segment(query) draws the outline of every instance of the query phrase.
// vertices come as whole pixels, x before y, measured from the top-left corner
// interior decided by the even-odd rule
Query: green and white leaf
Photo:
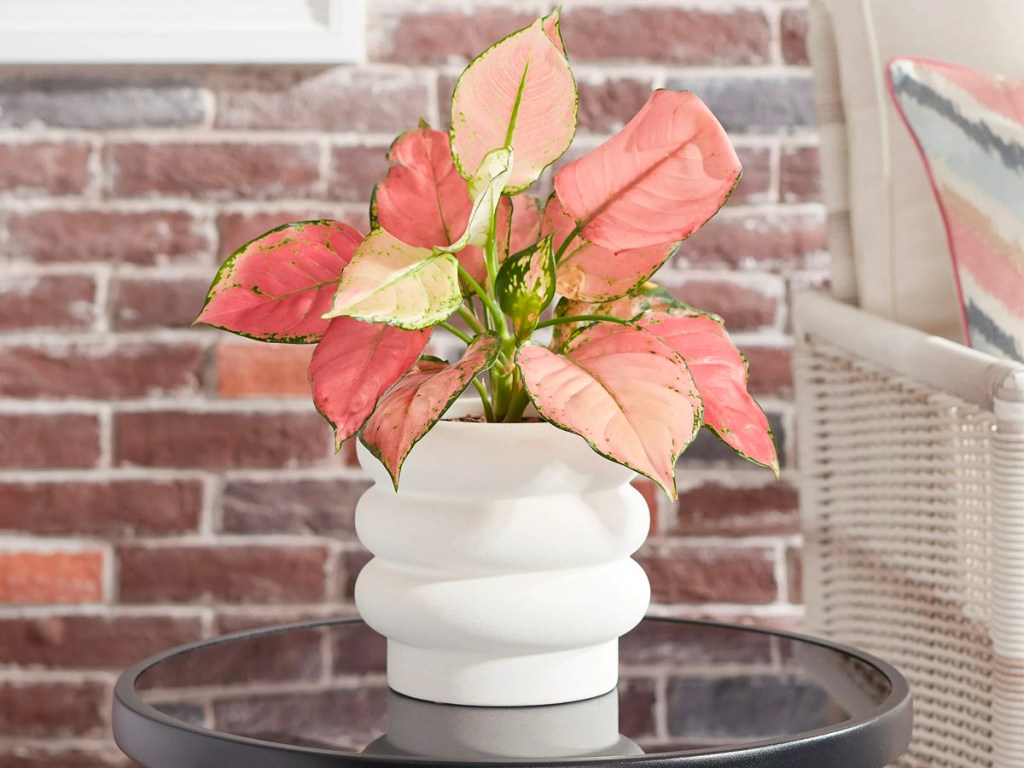
[[[450,245],[436,248],[438,252],[456,253],[467,246],[484,246],[487,242],[491,226],[504,189],[512,172],[513,162],[513,152],[506,148],[498,148],[487,153],[473,177],[469,181],[468,186],[473,203],[466,230],[460,238]]]
[[[532,247],[508,258],[502,265],[495,282],[495,292],[501,309],[513,319],[519,336],[524,330],[527,334],[535,327],[543,309],[549,305],[555,295],[556,267],[553,249],[553,237],[549,235]]]
[[[409,245],[382,229],[376,229],[365,238],[344,271],[331,308],[323,318],[347,316],[368,322],[383,323],[408,330],[415,330],[435,325],[450,316],[463,301],[458,278],[458,263],[453,254]]]

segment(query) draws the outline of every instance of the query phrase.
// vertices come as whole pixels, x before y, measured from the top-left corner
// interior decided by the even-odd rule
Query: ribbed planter
[[[582,439],[545,423],[491,424],[442,421],[411,451],[403,470],[398,494],[383,467],[360,445],[360,462],[376,482],[359,501],[356,513],[357,535],[374,556],[356,581],[355,600],[365,622],[388,638],[388,683],[394,691],[426,701],[479,706],[541,705],[582,700],[609,692],[618,682],[618,638],[640,622],[651,596],[647,577],[630,555],[641,546],[649,530],[649,508],[640,493],[629,485],[634,473],[595,454]],[[446,419],[473,412],[472,401],[455,404]]]

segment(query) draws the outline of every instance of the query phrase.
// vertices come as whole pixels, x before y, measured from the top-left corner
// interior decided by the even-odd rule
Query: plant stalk
[[[625,325],[629,325],[632,321],[612,316],[592,314],[594,315],[586,315],[555,317],[539,322],[534,329],[539,329],[564,324],[589,321],[608,322]]]

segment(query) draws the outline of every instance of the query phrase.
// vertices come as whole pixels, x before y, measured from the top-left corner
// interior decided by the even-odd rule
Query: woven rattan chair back
[[[804,295],[797,303],[797,319],[801,336],[796,355],[798,446],[801,468],[801,508],[805,539],[804,591],[810,632],[866,649],[894,664],[907,676],[915,696],[915,733],[910,751],[898,765],[910,768],[1019,768],[1024,767],[1024,368],[874,317],[821,295]]]

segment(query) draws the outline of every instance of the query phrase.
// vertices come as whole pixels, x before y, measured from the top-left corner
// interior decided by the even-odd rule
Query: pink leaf
[[[494,364],[500,349],[500,339],[495,335],[478,336],[468,348],[460,361],[453,365],[433,358],[422,358],[381,400],[378,406],[363,428],[360,439],[382,463],[390,474],[397,490],[402,465],[411,448],[432,428],[470,383],[474,377]]]
[[[616,252],[683,240],[702,225],[723,205],[740,177],[741,165],[725,132],[709,109],[692,93],[656,90],[635,117],[615,136],[591,152],[558,171],[554,183],[559,199],[590,241]]]
[[[647,282],[635,289],[629,294],[607,302],[589,302],[562,298],[558,303],[555,310],[556,317],[563,317],[589,315],[604,315],[634,321],[640,318],[645,312],[652,311],[699,313],[653,282]],[[571,335],[583,324],[578,322],[555,325],[551,348],[560,349]],[[713,315],[708,315],[716,320],[721,320]]]
[[[452,161],[448,135],[441,131],[422,127],[403,134],[392,144],[387,157],[393,164],[384,180],[376,187],[373,208],[376,224],[407,244],[427,248],[439,245],[451,245],[465,230],[472,205],[466,182],[458,173]]]
[[[423,127],[401,135],[391,147],[387,158],[394,164],[383,181],[376,188],[371,212],[373,225],[384,229],[407,244],[425,248],[451,245],[462,235],[468,225],[472,204],[466,180],[460,176],[453,163],[448,134],[428,127]],[[482,282],[486,273],[481,247],[469,246],[459,252],[458,259],[476,281]]]
[[[545,167],[562,155],[572,141],[576,125],[576,86],[566,58],[545,32],[543,20],[539,18],[534,24],[507,37],[473,60],[460,77],[453,94],[451,140],[453,159],[463,177],[470,178],[489,151],[501,147],[513,149],[515,162],[505,191],[509,194],[521,192],[538,178]]]
[[[563,56],[567,56],[560,28],[560,8],[556,8],[552,13],[542,19],[545,32],[555,46]]]
[[[582,331],[572,339],[561,355],[539,345],[522,346],[516,357],[528,394],[542,416],[556,425],[585,438],[597,452],[654,480],[674,499],[676,495],[674,469],[677,457],[690,444],[700,427],[702,408],[696,387],[680,356],[654,336],[637,327],[600,323]]]
[[[298,343],[312,343],[323,337],[329,323],[321,317],[328,308],[343,271],[363,237],[355,229],[344,223],[332,221],[311,221],[284,225],[267,233],[243,246],[224,262],[211,287],[204,307],[196,321],[263,341]]]
[[[558,262],[558,292],[569,299],[593,302],[609,301],[629,293],[648,280],[675,251],[678,243],[672,242],[628,250],[617,253],[589,241],[578,234],[566,245],[565,241],[575,230],[576,222],[564,209],[556,195],[552,195],[546,207],[542,227],[544,233],[555,233],[555,253],[563,253]]]
[[[379,399],[418,359],[431,335],[430,329],[407,331],[382,324],[365,323],[348,317],[341,317],[331,321],[326,333],[315,349],[309,368],[309,374],[315,407],[333,425],[338,446],[358,431],[373,411]]]
[[[753,462],[771,468],[778,476],[779,464],[774,439],[765,414],[747,391],[747,367],[745,359],[732,343],[723,325],[713,317],[698,312],[680,313],[652,312],[638,322],[677,352],[687,364],[703,400],[705,424],[738,453]]]
[[[522,194],[512,197],[503,197],[502,202],[498,209],[496,233],[499,261],[503,262],[508,255],[516,253],[536,243],[540,237],[541,219],[539,201],[531,195]]]

